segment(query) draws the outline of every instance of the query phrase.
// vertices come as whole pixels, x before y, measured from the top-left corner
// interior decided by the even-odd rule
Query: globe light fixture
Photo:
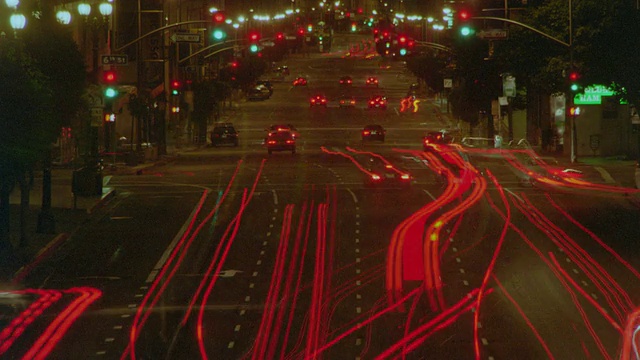
[[[113,7],[110,3],[104,2],[99,5],[99,12],[105,17],[112,15]]]
[[[78,13],[83,16],[85,17],[91,14],[91,7],[89,4],[85,3],[80,3],[77,8]]]
[[[10,23],[12,28],[15,31],[24,29],[24,28],[26,24],[26,18],[24,15],[20,14],[12,14],[10,18]]]
[[[5,0],[5,2],[6,6],[10,8],[17,9],[17,7],[19,4],[19,0]]]
[[[69,11],[65,10],[61,10],[56,13],[56,18],[58,22],[64,25],[68,25],[71,21],[71,14]]]

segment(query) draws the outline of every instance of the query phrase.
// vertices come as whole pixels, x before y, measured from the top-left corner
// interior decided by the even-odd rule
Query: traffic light
[[[258,42],[259,42],[260,38],[260,34],[256,31],[251,31],[249,34],[249,51],[252,53],[257,53],[260,49]]]
[[[179,96],[182,88],[182,82],[178,80],[172,80],[171,83],[171,95],[173,96]]]
[[[568,78],[569,80],[569,87],[572,92],[576,93],[580,91],[581,87],[579,81],[581,77],[581,74],[576,70],[572,70],[569,74]]]
[[[118,95],[118,91],[116,87],[117,79],[117,73],[113,70],[105,70],[103,73],[103,82],[105,85],[103,94],[104,94],[105,99],[113,99]]]
[[[222,11],[217,11],[212,14],[212,19],[214,24],[222,24],[225,22],[226,18],[225,13]]]
[[[277,33],[276,35],[276,39],[277,41],[281,41],[284,40],[284,34],[280,32],[281,33]]]
[[[408,45],[408,39],[406,35],[399,35],[397,40],[399,48],[399,55],[402,56],[406,56],[408,53],[408,49],[407,51]]]
[[[458,27],[458,31],[461,36],[465,37],[469,37],[475,35],[475,30],[470,23],[472,16],[471,9],[463,8],[456,11],[456,24]]]
[[[213,40],[218,41],[224,40],[226,37],[227,35],[225,30],[221,28],[214,28],[212,34],[212,36]]]
[[[575,117],[579,116],[581,112],[580,107],[576,106],[571,106],[569,109],[568,114],[569,112],[569,116],[574,117]]]
[[[260,37],[260,34],[258,32],[252,31],[254,32],[250,32],[249,37],[250,42],[255,42],[259,41]]]

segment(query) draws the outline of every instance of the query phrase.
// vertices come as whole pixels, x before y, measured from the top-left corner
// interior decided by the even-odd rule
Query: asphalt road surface
[[[496,150],[478,143],[473,148],[456,144],[422,152],[422,134],[449,127],[437,115],[438,103],[422,98],[417,112],[400,112],[400,101],[413,81],[401,62],[385,62],[362,51],[346,55],[350,46],[363,39],[343,36],[334,42],[333,52],[288,60],[292,79],[301,73],[309,79],[308,87],[293,87],[290,81],[277,83],[270,100],[243,103],[232,119],[240,134],[239,147],[209,147],[183,154],[175,162],[137,175],[113,176],[110,184],[119,194],[87,223],[49,260],[41,264],[27,277],[20,310],[2,320],[6,330],[0,333],[0,352],[5,358],[97,359],[387,359],[613,359],[633,352],[640,288],[640,209],[632,201],[637,192],[558,173],[526,148]],[[269,124],[290,123],[298,128],[297,153],[284,152],[268,155],[263,143]],[[383,125],[387,131],[385,143],[362,143],[361,128],[372,123]],[[388,109],[366,109],[366,99],[380,93],[389,99]],[[336,98],[349,93],[358,99],[355,109],[339,109]],[[327,108],[310,108],[309,97],[320,92],[330,99]],[[367,76],[379,77],[380,88],[367,88],[364,82]],[[355,79],[352,87],[340,87],[338,79],[347,74]],[[382,173],[379,183],[371,177]]]

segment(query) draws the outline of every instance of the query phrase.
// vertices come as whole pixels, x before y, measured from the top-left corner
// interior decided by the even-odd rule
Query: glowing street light
[[[64,25],[68,25],[71,21],[71,14],[69,11],[65,10],[61,10],[56,13],[56,18],[58,22]]]

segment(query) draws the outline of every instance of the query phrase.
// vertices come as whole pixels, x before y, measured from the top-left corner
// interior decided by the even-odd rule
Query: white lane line
[[[354,203],[358,203],[358,200],[355,194],[351,189],[347,188],[347,190],[351,195],[353,199]]]
[[[229,341],[228,348],[231,349],[234,347],[235,344],[232,340],[230,343]]]
[[[437,198],[433,196],[428,190],[424,189],[423,190],[424,192],[435,201],[436,199]]]
[[[265,246],[269,243],[266,241],[265,241],[263,242],[263,246]]]
[[[356,257],[356,263],[360,263],[361,261],[362,260],[358,257],[357,259]]]
[[[236,332],[240,331],[241,327],[241,325],[236,325],[234,329],[235,333]]]
[[[592,297],[597,300],[598,298],[596,294],[595,293],[591,293]]]
[[[255,283],[250,283],[249,286],[249,288],[254,288],[255,287]]]
[[[613,178],[608,171],[603,168],[598,166],[594,166],[594,169],[599,172],[601,176],[605,182],[606,183],[612,184],[616,183],[615,179],[613,179]]]
[[[504,190],[508,192],[519,200],[520,202],[524,202],[521,197],[509,189],[508,188],[504,188]]]
[[[121,318],[126,318],[130,317],[130,314],[123,314],[122,313]]]
[[[245,298],[245,302],[250,302],[250,296],[246,296]]]
[[[106,353],[106,351],[98,351],[97,350],[96,355],[105,355]]]
[[[460,263],[461,261],[461,260],[458,256],[456,259],[456,262]]]
[[[272,190],[272,192],[275,206],[276,205],[278,205],[278,199],[277,195],[276,190]]]
[[[360,286],[361,285],[361,281],[359,280],[357,280],[356,283],[357,286]]]
[[[260,260],[258,260],[256,264],[257,265],[261,265],[262,261]]]
[[[116,339],[114,338],[105,338],[105,340],[103,341],[108,342],[112,342]]]
[[[117,325],[112,328],[115,330],[119,330],[123,329],[123,326],[121,325]]]
[[[356,299],[361,300],[359,299],[363,299],[362,298],[361,294],[356,294]]]
[[[579,274],[579,271],[576,269],[574,268],[572,269],[575,274]]]
[[[462,268],[459,269],[460,273],[464,274],[465,272],[466,271]]]
[[[356,313],[359,314],[363,311],[362,310],[361,307],[356,307]]]
[[[255,277],[259,276],[258,275],[258,272],[253,272],[252,276]]]
[[[196,205],[174,238],[167,248],[165,250],[163,254],[150,273],[146,280],[146,283],[150,283],[154,281],[159,271],[164,265],[173,251],[178,242],[182,237],[187,229],[190,222],[194,218],[199,207],[200,206]]]
[[[487,339],[483,338],[481,340],[484,346],[485,344],[485,346],[488,345],[488,343]]]

